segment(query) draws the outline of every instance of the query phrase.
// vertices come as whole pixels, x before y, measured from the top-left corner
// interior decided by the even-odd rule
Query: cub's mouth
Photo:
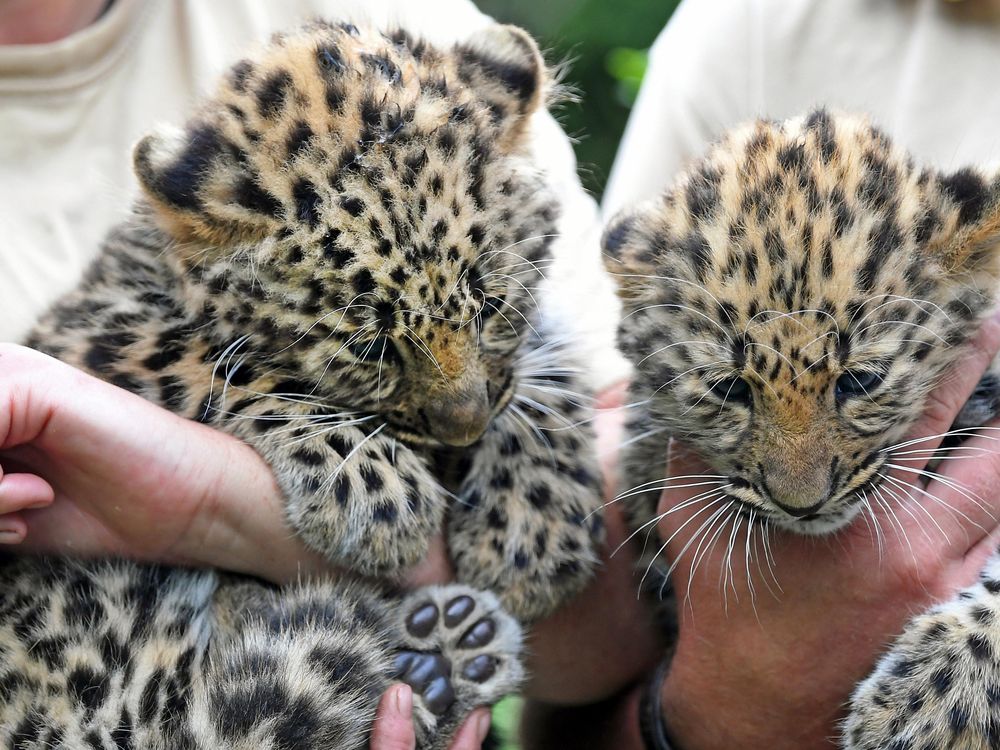
[[[729,478],[731,488],[727,494],[740,514],[750,521],[756,523],[769,522],[794,533],[806,535],[822,535],[834,532],[849,524],[867,505],[884,480],[882,471],[889,459],[883,451],[875,451],[844,476],[841,487],[832,492],[816,509],[805,515],[796,515],[783,509],[769,497],[764,484],[736,476]]]

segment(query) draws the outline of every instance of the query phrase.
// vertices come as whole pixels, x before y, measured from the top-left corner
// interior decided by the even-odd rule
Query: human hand
[[[27,552],[95,556],[117,555],[148,561],[223,568],[283,583],[311,573],[333,571],[325,559],[305,547],[286,524],[282,498],[267,463],[250,447],[236,438],[173,414],[145,400],[28,348],[0,343],[0,542]],[[442,539],[437,539],[429,557],[405,578],[411,586],[445,581],[451,577]]]
[[[662,695],[666,721],[677,743],[687,750],[724,747],[813,748],[834,746],[847,698],[911,616],[974,582],[1000,536],[1000,527],[994,509],[976,498],[1000,498],[1000,459],[986,437],[965,442],[972,459],[943,462],[940,473],[911,498],[873,509],[874,518],[860,519],[831,537],[815,538],[775,533],[765,554],[759,540],[748,547],[745,525],[724,527],[719,543],[702,551],[695,572],[691,570],[699,545],[686,546],[711,511],[697,503],[684,507],[694,491],[667,491],[661,500],[659,529],[669,560],[681,559],[671,578],[680,604],[680,637]],[[946,432],[1000,346],[1000,321],[987,320],[962,365],[932,396],[927,413],[911,434],[924,438]],[[707,474],[704,464],[674,442],[670,448],[670,476]],[[913,484],[916,475],[905,471],[894,478]],[[919,448],[935,448],[934,439],[920,442]],[[873,537],[876,522],[881,530],[882,544]],[[735,551],[730,569],[726,549]],[[907,461],[917,471],[924,461]],[[751,574],[755,593],[746,585]]]
[[[412,719],[412,692],[410,687],[404,684],[398,684],[389,688],[381,699],[375,721],[369,750],[415,750],[416,742],[414,727]],[[490,711],[485,708],[478,708],[472,712],[459,728],[448,750],[479,750],[488,733],[490,725]]]

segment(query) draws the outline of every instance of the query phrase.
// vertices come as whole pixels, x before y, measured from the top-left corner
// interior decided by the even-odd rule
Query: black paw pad
[[[496,623],[490,618],[486,617],[481,619],[472,626],[463,636],[457,645],[462,648],[479,648],[484,646],[491,642],[495,635],[496,631]]]
[[[443,715],[454,702],[456,697],[450,681],[447,677],[442,676],[434,679],[423,693],[424,702],[428,709],[436,715]]]
[[[429,635],[437,624],[439,614],[437,606],[432,603],[427,603],[413,611],[406,619],[406,627],[410,634],[416,637],[423,638]]]
[[[475,604],[471,597],[463,595],[453,599],[446,604],[444,619],[446,626],[450,628],[455,626],[462,622],[471,612],[474,608]]]
[[[496,658],[487,654],[481,654],[468,662],[462,670],[463,677],[474,682],[480,683],[484,682],[494,675],[497,666],[497,662]]]
[[[411,687],[416,693],[420,694],[429,710],[438,715],[442,714],[451,706],[455,699],[454,691],[450,683],[451,663],[440,654],[405,651],[398,654],[394,664],[396,676]]]

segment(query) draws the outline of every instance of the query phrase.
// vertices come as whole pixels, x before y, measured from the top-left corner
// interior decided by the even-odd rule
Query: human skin
[[[874,521],[858,519],[835,535],[819,538],[774,533],[770,546],[775,582],[762,561],[759,542],[757,562],[750,565],[756,593],[752,597],[746,584],[745,535],[735,536],[734,585],[724,593],[720,584],[729,534],[700,560],[695,575],[690,572],[697,543],[681,554],[707,512],[697,515],[705,506],[682,506],[698,489],[665,491],[659,506],[658,536],[670,541],[663,552],[669,560],[680,560],[671,580],[682,601],[679,639],[661,695],[666,722],[676,746],[688,750],[746,747],[791,750],[838,747],[838,726],[853,688],[866,675],[910,617],[975,582],[985,562],[1000,540],[997,506],[977,498],[1000,498],[1000,457],[988,435],[965,442],[977,455],[966,460],[944,462],[938,469],[946,479],[925,483],[923,491],[940,499],[935,503],[918,493],[890,518],[885,508],[874,511],[883,535],[881,547],[874,538]],[[548,748],[558,738],[581,750],[643,750],[638,728],[639,687],[601,705],[568,711],[536,702],[525,713],[524,746],[526,750]],[[996,317],[986,322],[949,378],[931,396],[924,416],[911,433],[914,437],[938,435],[948,429],[1000,346],[1000,323]],[[707,466],[676,443],[670,443],[668,477],[709,473]],[[919,447],[934,448],[930,439]]]
[[[98,17],[106,5],[108,0],[0,0],[0,45],[40,44],[54,42],[86,27]]]

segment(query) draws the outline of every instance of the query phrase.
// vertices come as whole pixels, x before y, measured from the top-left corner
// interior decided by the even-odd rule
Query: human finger
[[[20,544],[25,538],[27,531],[27,526],[23,518],[19,514],[14,513],[3,516],[0,516],[0,545],[9,545]]]
[[[407,684],[398,684],[389,688],[383,695],[378,707],[370,744],[370,750],[415,750],[416,741],[412,717],[412,690]]]
[[[448,750],[481,750],[484,741],[489,731],[491,723],[491,715],[489,710],[485,708],[479,708],[472,712],[463,723],[456,734]]]
[[[41,477],[30,473],[11,473],[0,476],[0,515],[14,513],[19,511],[46,507],[54,501],[54,491],[51,485]]]
[[[966,345],[964,357],[948,373],[944,380],[928,395],[923,415],[909,432],[909,437],[900,444],[894,452],[894,456],[907,455],[915,468],[922,468],[929,461],[951,427],[956,417],[971,396],[983,375],[1000,350],[1000,311],[982,324],[975,337]]]

